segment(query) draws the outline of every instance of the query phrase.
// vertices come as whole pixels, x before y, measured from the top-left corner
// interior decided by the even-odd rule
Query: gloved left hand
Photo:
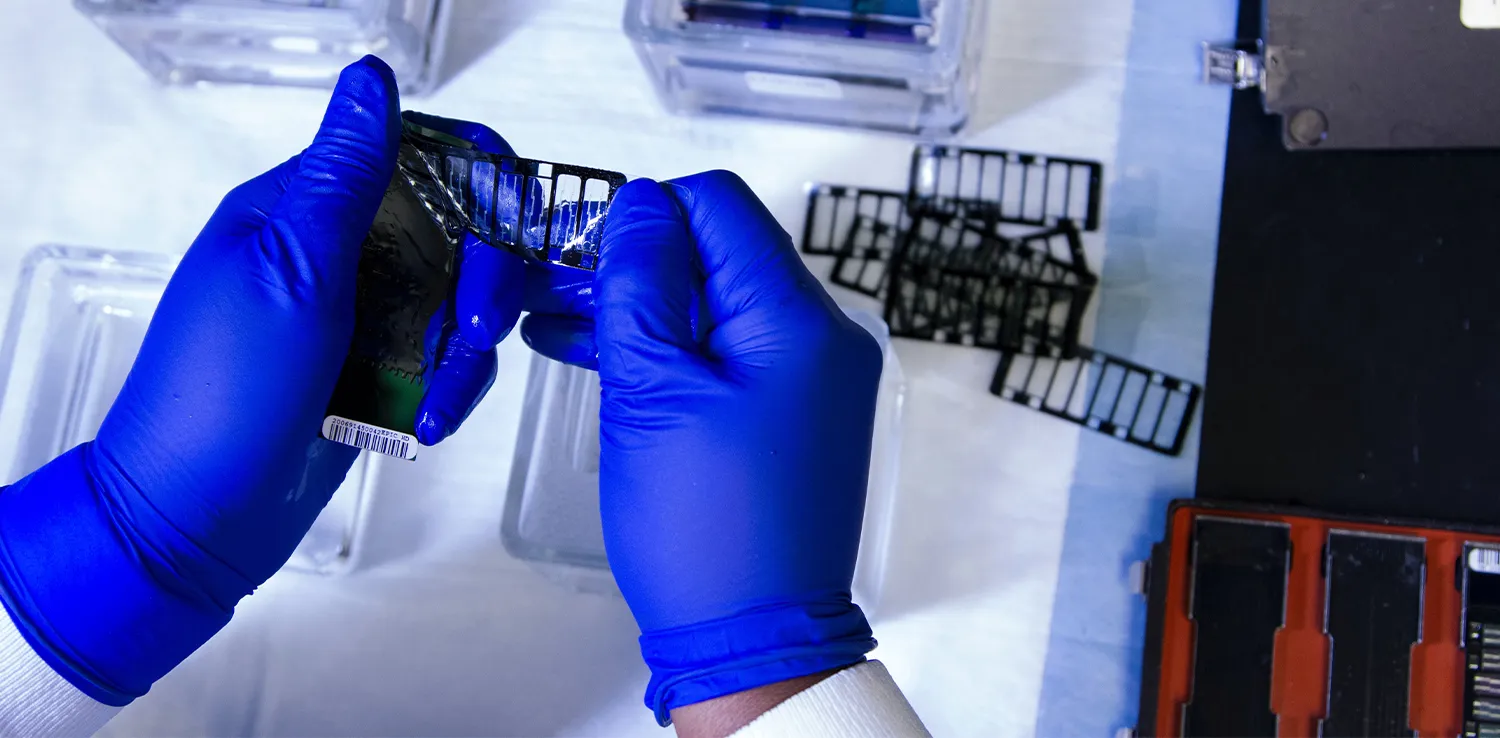
[[[320,423],[351,342],[360,249],[395,170],[400,131],[399,102],[391,70],[369,56],[343,71],[315,140],[302,154],[230,192],[186,254],[167,288],[135,364],[95,441],[77,447],[0,493],[0,595],[12,620],[40,657],[80,690],[105,704],[122,705],[139,695],[226,624],[235,605],[282,566],[345,476],[358,451],[319,438]],[[495,345],[513,327],[522,306],[523,265],[518,258],[472,241],[460,259],[458,284],[417,426],[420,441],[436,444],[461,422],[495,377]],[[457,124],[445,127],[485,148],[513,154],[488,128]]]

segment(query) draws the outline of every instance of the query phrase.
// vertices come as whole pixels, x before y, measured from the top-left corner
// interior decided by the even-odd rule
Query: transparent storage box
[[[32,250],[23,262],[0,352],[0,450],[0,467],[6,483],[17,480],[68,449],[93,438],[133,364],[154,311],[179,257],[168,255],[42,245]],[[334,574],[351,568],[357,557],[364,510],[376,477],[377,457],[362,452],[348,476],[287,564],[290,569]]]
[[[512,556],[526,561],[557,582],[580,591],[617,592],[605,553],[599,506],[599,381],[597,373],[552,361],[536,354],[532,360],[501,528],[502,544]],[[902,407],[906,393],[905,380],[882,319],[866,310],[848,310],[849,316],[876,336],[884,350],[884,365],[877,403],[865,517],[853,590],[854,600],[872,616],[881,598],[899,468]]]
[[[418,94],[433,88],[444,48],[450,0],[75,0],[75,6],[93,21],[158,80],[169,83],[223,82],[331,87],[344,67],[367,54],[377,55],[393,68],[403,93]]]
[[[967,120],[984,24],[984,0],[628,0],[623,23],[667,108],[677,112],[730,113],[851,126],[922,135],[945,135],[958,131]]]

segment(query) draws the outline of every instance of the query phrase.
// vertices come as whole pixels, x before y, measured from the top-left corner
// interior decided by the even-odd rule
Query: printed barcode
[[[1477,548],[1470,551],[1468,557],[1468,565],[1471,570],[1483,573],[1494,574],[1500,574],[1500,550],[1483,548]]]
[[[410,460],[415,458],[416,443],[412,436],[336,416],[326,416],[322,429],[324,437],[328,440],[385,455],[394,456]]]

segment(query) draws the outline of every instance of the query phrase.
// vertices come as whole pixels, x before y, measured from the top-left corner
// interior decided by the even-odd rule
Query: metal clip
[[[1238,90],[1263,86],[1265,69],[1262,54],[1239,48],[1234,45],[1213,44],[1205,42],[1203,46],[1203,82],[1211,84],[1229,85]]]
[[[1127,573],[1129,591],[1133,594],[1143,596],[1150,596],[1151,564],[1149,560],[1139,560],[1131,563]]]

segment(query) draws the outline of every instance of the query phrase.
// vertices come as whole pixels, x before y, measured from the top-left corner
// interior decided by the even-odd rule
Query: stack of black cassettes
[[[1003,354],[991,390],[998,396],[1162,453],[1179,454],[1200,392],[1197,385],[1143,368],[1145,382],[1133,382],[1099,366],[1136,366],[1079,344],[1084,314],[1099,281],[1086,260],[1081,233],[1098,230],[1102,166],[1096,162],[1016,152],[924,145],[914,149],[905,193],[822,183],[810,186],[802,243],[803,253],[834,257],[830,282],[880,301],[892,336],[997,350]],[[1039,399],[1026,389],[1036,361],[1018,362],[1017,357],[1044,359],[1076,378],[1064,397]],[[1023,364],[1031,369],[1026,377],[1011,376]]]

